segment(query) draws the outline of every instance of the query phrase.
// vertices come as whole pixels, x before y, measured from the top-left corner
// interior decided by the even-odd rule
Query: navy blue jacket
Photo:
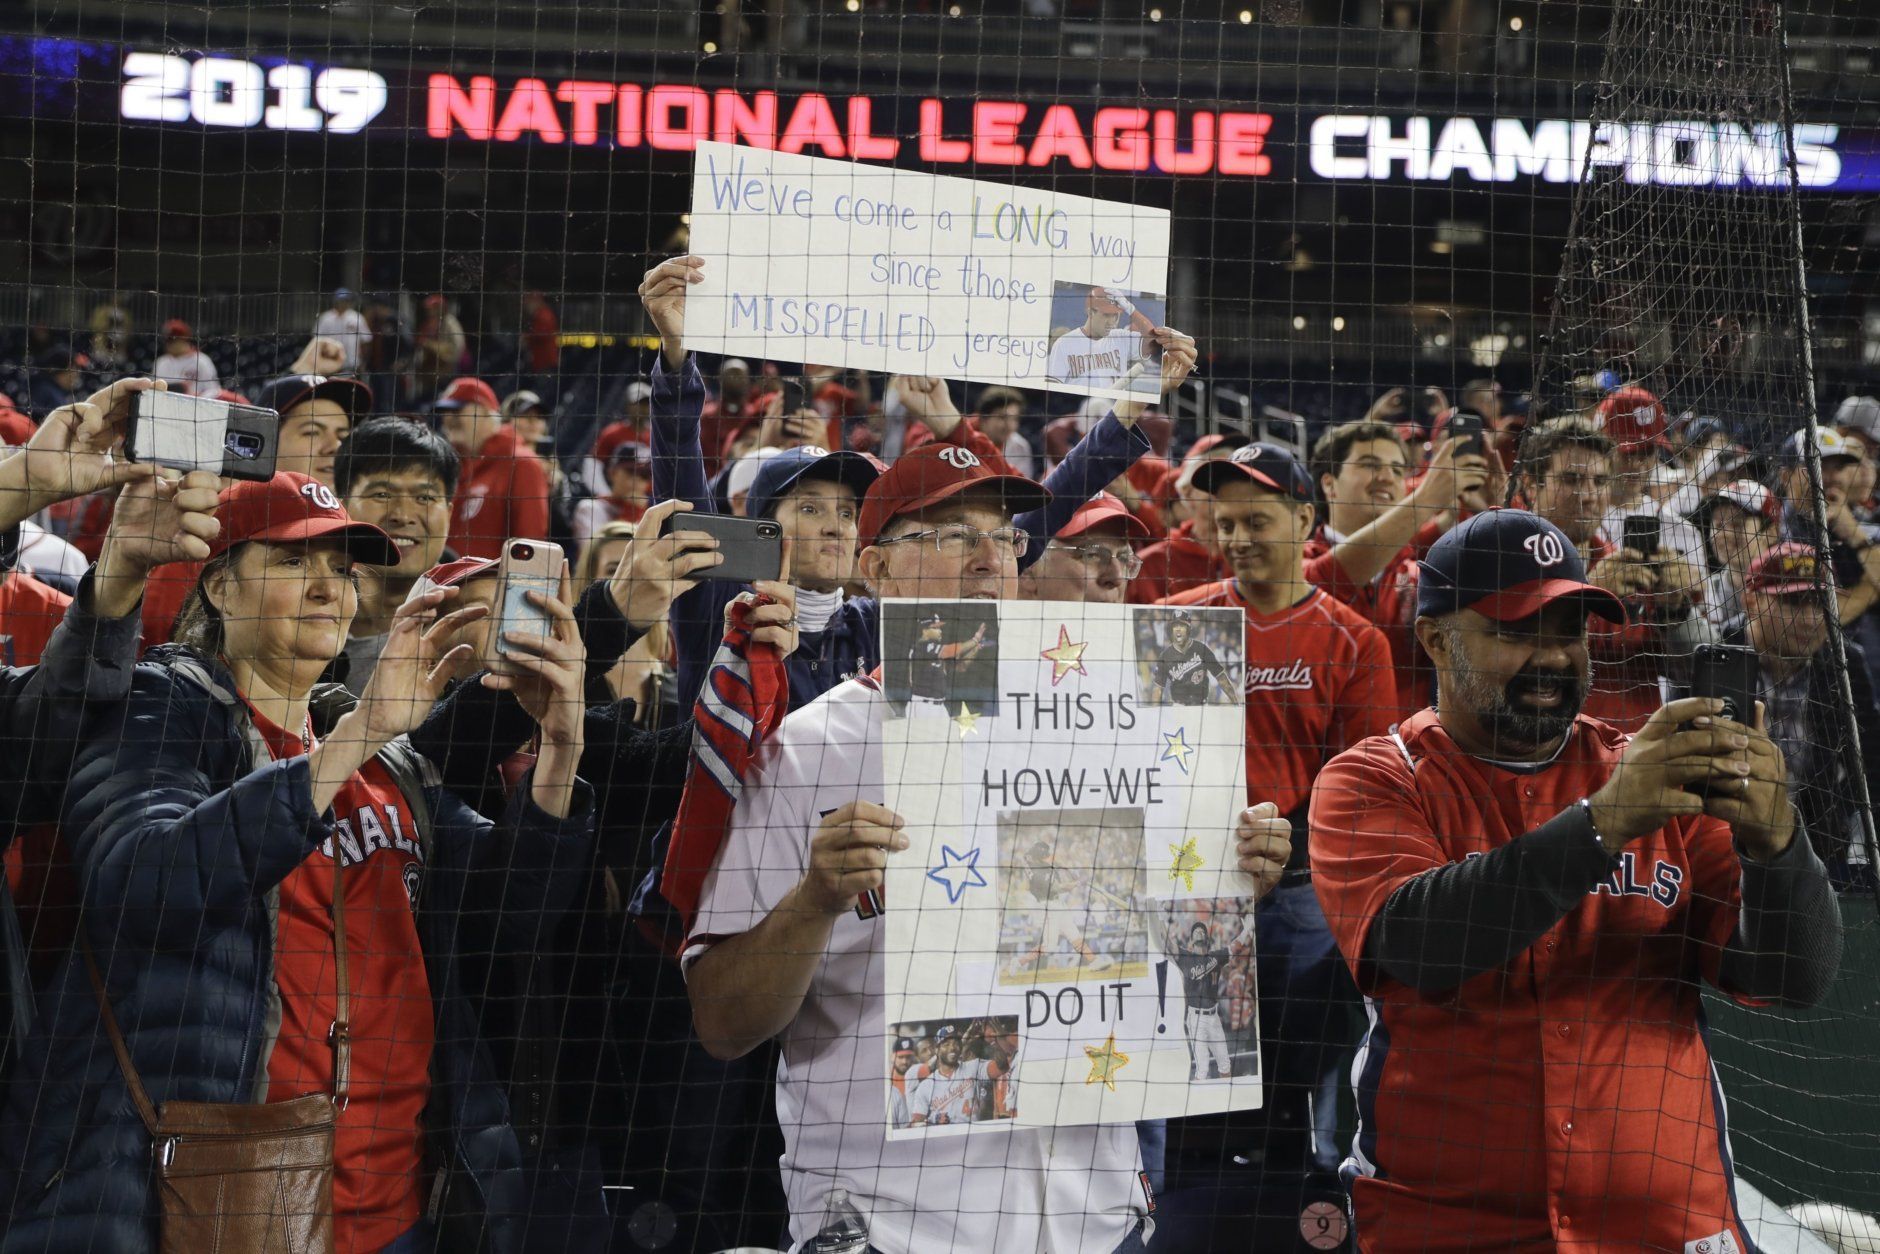
[[[677,378],[664,368],[664,355],[657,355],[651,373],[653,500],[683,499],[698,512],[720,512],[707,483],[700,441],[700,423],[706,392],[695,358],[689,354]],[[1031,533],[1030,547],[1019,563],[1022,570],[1036,561],[1051,538],[1081,506],[1134,464],[1152,446],[1140,430],[1108,415],[1085,435],[1043,482],[1054,498],[1045,507],[1016,517],[1015,524]],[[797,650],[785,660],[791,710],[802,707],[847,679],[880,665],[878,607],[873,598],[848,598],[822,633],[801,633]],[[709,579],[675,600],[671,613],[677,675],[677,696],[682,712],[691,710],[721,640],[724,606],[747,588],[741,583]]]
[[[313,811],[308,757],[268,761],[223,669],[182,648],[166,646],[135,668],[127,700],[92,727],[76,755],[62,816],[63,836],[79,882],[84,935],[102,967],[115,1012],[152,1101],[252,1102],[265,1090],[267,1035],[278,1023],[272,947],[279,883],[333,832],[328,818]],[[433,1184],[426,1206],[464,1248],[466,1227],[480,1228],[493,1251],[520,1251],[529,1196],[508,1106],[456,973],[463,953],[536,946],[577,888],[591,837],[591,798],[584,786],[568,819],[556,819],[529,803],[526,785],[499,826],[427,780],[421,788],[429,819],[416,920],[434,1001],[436,1037],[425,1122]],[[40,992],[38,1020],[7,1091],[0,1131],[0,1200],[10,1215],[0,1250],[140,1253],[154,1249],[150,1145],[104,1035],[81,959],[74,953]]]

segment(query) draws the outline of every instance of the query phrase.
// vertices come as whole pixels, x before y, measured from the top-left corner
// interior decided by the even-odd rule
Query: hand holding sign
[[[686,295],[689,287],[704,280],[705,259],[694,254],[668,259],[648,270],[637,290],[648,316],[661,336],[663,352],[670,367],[676,369],[683,365],[685,353],[683,345]]]
[[[1279,814],[1277,806],[1269,801],[1242,810],[1237,818],[1235,851],[1238,869],[1254,880],[1256,899],[1264,896],[1277,885],[1290,858],[1292,834],[1291,823]]]

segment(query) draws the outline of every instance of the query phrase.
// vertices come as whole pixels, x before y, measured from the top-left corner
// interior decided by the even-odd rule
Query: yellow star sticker
[[[1205,861],[1198,852],[1196,838],[1190,838],[1182,845],[1167,845],[1174,857],[1169,870],[1169,880],[1182,880],[1185,890],[1192,892],[1194,888],[1194,873],[1206,865]]]
[[[1081,659],[1088,646],[1088,642],[1072,642],[1066,626],[1060,624],[1060,632],[1057,645],[1040,653],[1041,658],[1052,663],[1052,686],[1056,687],[1067,674],[1074,672],[1087,675],[1087,671]]]
[[[1196,750],[1185,740],[1185,727],[1170,733],[1161,733],[1166,745],[1159,761],[1174,761],[1185,775],[1189,774],[1189,758]]]
[[[1111,1092],[1116,1091],[1115,1073],[1130,1062],[1129,1056],[1117,1050],[1113,1033],[1106,1040],[1102,1047],[1085,1046],[1084,1049],[1092,1064],[1090,1073],[1085,1081],[1086,1085],[1102,1082]]]
[[[976,734],[976,725],[981,716],[971,710],[963,701],[959,713],[952,720],[957,728],[961,739],[965,739],[970,734]]]

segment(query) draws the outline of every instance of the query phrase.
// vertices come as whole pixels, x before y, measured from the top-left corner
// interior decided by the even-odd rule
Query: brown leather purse
[[[88,945],[85,958],[103,1022],[137,1110],[152,1139],[161,1254],[328,1254],[334,1249],[333,1214],[334,1141],[338,1110],[346,1103],[350,1079],[349,993],[340,859],[335,848],[333,909],[337,989],[331,1043],[334,1049],[333,1095],[314,1094],[279,1103],[251,1104],[165,1101],[160,1112],[153,1109],[106,996],[103,980]]]

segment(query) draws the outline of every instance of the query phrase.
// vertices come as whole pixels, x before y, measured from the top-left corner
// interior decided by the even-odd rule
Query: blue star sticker
[[[976,866],[982,851],[976,847],[963,854],[950,847],[942,845],[943,863],[929,870],[926,877],[943,885],[947,891],[950,904],[957,904],[966,889],[975,886],[987,886],[988,881]]]
[[[1188,759],[1196,750],[1185,741],[1185,726],[1172,733],[1163,733],[1165,745],[1160,761],[1174,761],[1185,775],[1189,774]]]

